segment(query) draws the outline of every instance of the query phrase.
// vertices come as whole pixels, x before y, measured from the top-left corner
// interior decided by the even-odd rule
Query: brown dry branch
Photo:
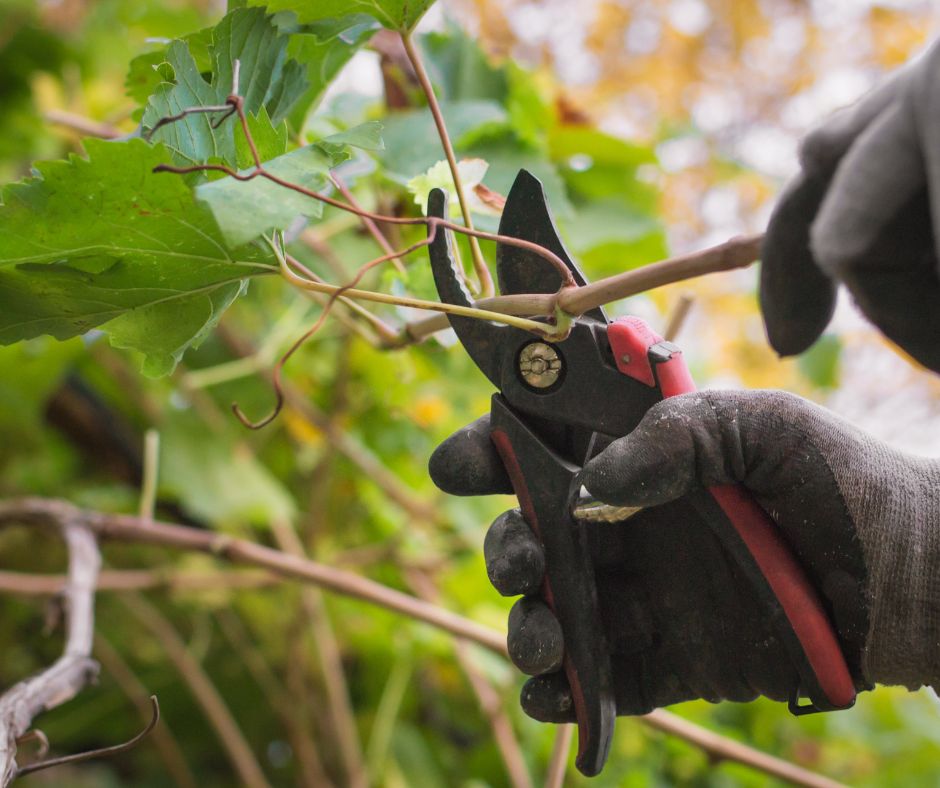
[[[763,234],[734,237],[719,245],[657,262],[611,277],[599,280],[582,288],[564,290],[557,294],[530,294],[493,297],[476,301],[473,307],[492,312],[532,317],[553,315],[558,308],[573,315],[655,288],[705,275],[748,267],[759,259]],[[436,314],[404,325],[388,348],[400,348],[422,341],[438,331],[449,328],[447,314]],[[686,315],[679,315],[683,321]]]
[[[98,665],[91,656],[94,632],[94,593],[101,560],[94,534],[85,525],[82,513],[69,507],[45,522],[58,529],[68,549],[68,568],[67,581],[62,592],[66,619],[65,628],[65,644],[62,656],[47,669],[13,686],[0,696],[0,785],[7,786],[21,772],[16,763],[16,741],[28,731],[35,717],[70,700],[97,675]]]
[[[206,553],[231,562],[263,568],[285,577],[315,584],[332,591],[359,599],[399,613],[485,647],[504,657],[508,656],[504,634],[439,607],[352,573],[281,552],[249,541],[185,526],[155,521],[145,523],[132,516],[81,510],[64,501],[39,498],[22,498],[0,502],[0,527],[13,524],[34,525],[56,525],[63,522],[79,523],[100,538]],[[657,710],[639,719],[651,727],[678,737],[701,749],[715,762],[732,761],[805,788],[838,788],[841,784],[786,761],[769,755],[705,729],[664,710]]]
[[[562,291],[558,297],[558,307],[572,315],[579,315],[591,309],[640,292],[711,273],[747,267],[760,258],[763,234],[737,236],[719,245],[673,258],[600,280],[581,287]]]
[[[441,608],[347,571],[298,557],[243,539],[185,526],[155,521],[144,527],[139,519],[133,516],[81,510],[64,501],[40,498],[23,498],[0,503],[0,526],[17,523],[29,525],[46,525],[64,518],[80,516],[85,526],[101,538],[205,553],[238,564],[267,569],[283,576],[314,583],[332,591],[373,603],[481,644],[501,654],[505,653],[504,637],[500,633]]]

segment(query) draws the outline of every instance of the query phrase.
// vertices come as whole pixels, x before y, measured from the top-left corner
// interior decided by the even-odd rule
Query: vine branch
[[[72,764],[103,757],[108,757],[128,751],[132,749],[151,733],[160,720],[160,709],[156,695],[150,695],[149,700],[151,707],[151,717],[145,728],[129,740],[119,744],[80,753],[51,758],[32,763],[18,769],[17,777],[54,767],[67,764]]]
[[[94,632],[94,593],[101,560],[94,534],[85,527],[80,511],[69,508],[64,510],[50,523],[57,527],[68,549],[68,565],[67,580],[62,592],[66,621],[66,638],[62,656],[47,669],[15,685],[0,696],[0,785],[6,786],[24,770],[16,765],[16,743],[29,729],[35,717],[70,700],[97,674],[98,665],[91,656]]]
[[[43,525],[71,523],[88,534],[94,544],[92,534],[101,538],[207,553],[223,560],[267,569],[279,575],[309,583],[389,609],[485,647],[505,658],[508,654],[504,634],[429,603],[349,572],[320,564],[242,539],[190,527],[156,521],[144,521],[132,516],[81,510],[64,501],[39,498],[25,498],[0,502],[0,527],[14,524]],[[651,727],[678,737],[703,750],[715,761],[733,761],[767,774],[807,788],[839,788],[839,783],[700,727],[664,710],[657,710],[639,719]]]
[[[216,171],[243,182],[262,177],[282,187],[358,216],[387,253],[363,264],[349,282],[339,286],[326,283],[288,255],[279,232],[276,242],[266,239],[279,264],[281,275],[298,289],[329,296],[316,322],[287,349],[273,369],[274,406],[269,414],[258,421],[251,421],[235,402],[231,411],[246,428],[261,429],[276,418],[284,406],[282,371],[288,360],[322,327],[338,299],[362,299],[499,322],[526,330],[554,342],[566,338],[572,318],[590,309],[637,292],[706,273],[750,265],[759,256],[762,237],[737,238],[706,252],[687,255],[578,287],[568,266],[552,251],[528,240],[474,230],[457,171],[455,156],[432,87],[411,39],[406,34],[402,40],[426,93],[452,172],[466,225],[460,225],[441,217],[389,217],[362,209],[334,177],[333,182],[347,199],[347,203],[278,176],[265,169],[249,127],[243,99],[238,93],[239,61],[234,62],[232,91],[223,105],[187,108],[174,115],[160,118],[147,134],[148,140],[157,129],[196,113],[223,113],[212,127],[235,115],[251,152],[254,167],[242,173],[222,164],[200,164],[182,167],[168,164],[159,165],[152,171],[182,174]],[[480,238],[525,249],[549,261],[562,277],[558,292],[546,295],[528,294],[485,298],[470,307],[385,294],[355,288],[368,271],[390,260],[400,265],[401,258],[431,244],[441,229],[469,235],[484,296],[493,292],[492,281],[476,240]],[[427,225],[427,237],[400,251],[391,250],[375,225],[377,221],[401,225]],[[380,340],[386,348],[403,347],[448,325],[439,317],[406,326],[397,336],[384,333]]]
[[[462,182],[455,154],[443,116],[433,88],[419,53],[410,34],[402,32],[401,37],[406,54],[414,69],[419,83],[426,97],[449,167],[466,229],[473,230],[471,213]],[[480,283],[480,296],[487,297],[494,295],[494,287],[492,278],[476,237],[470,234],[470,245],[475,272]]]

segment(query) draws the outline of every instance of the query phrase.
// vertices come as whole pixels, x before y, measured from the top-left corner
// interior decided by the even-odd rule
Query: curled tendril
[[[149,699],[151,704],[151,719],[143,730],[127,741],[120,744],[65,756],[42,760],[19,768],[16,773],[17,777],[65,764],[70,764],[103,757],[108,757],[122,753],[134,748],[151,732],[160,720],[160,708],[156,695],[151,695]]]
[[[246,427],[257,430],[271,423],[283,409],[285,399],[281,377],[284,365],[322,326],[336,301],[347,291],[355,287],[369,270],[388,261],[395,261],[433,242],[440,227],[475,238],[494,241],[527,249],[549,261],[560,272],[563,287],[576,286],[570,269],[554,252],[536,243],[508,236],[475,230],[439,217],[391,217],[369,212],[350,202],[345,202],[286,180],[265,169],[249,127],[242,97],[238,93],[239,61],[233,63],[233,80],[232,91],[223,105],[187,108],[174,115],[160,118],[144,137],[149,141],[157,129],[198,113],[225,113],[211,124],[216,129],[229,117],[236,114],[255,166],[248,172],[240,173],[228,166],[219,164],[201,164],[183,167],[163,163],[154,168],[153,173],[172,173],[184,175],[199,172],[220,172],[239,181],[247,181],[262,177],[282,187],[320,201],[369,221],[403,225],[426,225],[429,231],[426,238],[401,251],[392,251],[361,266],[351,281],[333,291],[316,323],[292,344],[278,361],[272,371],[272,383],[275,395],[275,404],[271,414],[256,422],[249,420],[237,403],[232,403],[233,414]],[[283,248],[274,250],[282,265],[286,265]]]

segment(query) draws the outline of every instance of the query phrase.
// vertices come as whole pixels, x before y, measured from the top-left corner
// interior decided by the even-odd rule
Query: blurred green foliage
[[[439,440],[488,408],[490,388],[466,355],[442,339],[392,353],[375,348],[335,318],[290,361],[287,383],[312,409],[289,408],[265,431],[248,432],[229,414],[232,401],[256,417],[273,405],[265,373],[320,309],[273,277],[230,276],[228,266],[271,261],[264,246],[247,243],[272,225],[292,230],[303,213],[319,242],[307,247],[294,232],[291,250],[323,278],[343,282],[379,250],[351,218],[332,209],[309,210],[286,199],[270,212],[269,197],[225,181],[146,174],[172,153],[139,140],[136,126],[192,100],[178,93],[184,77],[205,101],[225,99],[231,64],[217,56],[220,17],[211,3],[106,0],[42,5],[25,0],[2,8],[0,173],[7,181],[26,174],[36,158],[80,157],[39,167],[39,179],[6,190],[0,210],[0,324],[18,323],[3,341],[35,337],[0,349],[0,496],[50,495],[107,511],[136,512],[144,430],[160,431],[159,516],[276,545],[275,523],[294,530],[311,556],[414,594],[418,575],[432,582],[441,605],[499,629],[510,606],[487,583],[480,547],[486,523],[512,499],[450,499],[437,492],[427,477],[426,460]],[[630,144],[563,116],[548,85],[515,63],[491,61],[472,37],[453,27],[418,37],[459,155],[489,161],[485,185],[504,194],[521,166],[541,177],[567,241],[593,279],[664,256],[657,192],[637,171],[657,165],[653,146]],[[408,83],[401,86],[413,105],[389,109],[382,97],[324,96],[325,88],[379,26],[412,26],[429,3],[272,3],[273,19],[252,8],[235,11],[253,24],[237,43],[242,56],[265,49],[266,67],[243,65],[242,80],[264,76],[250,110],[264,160],[292,157],[289,174],[320,186],[327,165],[335,166],[365,206],[413,211],[404,183],[442,158],[431,118]],[[296,738],[307,741],[330,784],[347,783],[322,655],[300,588],[290,583],[236,591],[221,584],[206,591],[172,586],[148,593],[222,694],[273,785],[316,784]],[[339,644],[356,729],[373,784],[388,786],[501,786],[509,784],[489,723],[455,654],[452,638],[356,600],[327,595],[324,612]],[[780,704],[685,704],[677,712],[711,729],[856,785],[935,786],[940,743],[930,698],[880,689],[848,712],[794,720]],[[98,629],[149,692],[159,694],[164,720],[192,773],[205,788],[237,783],[224,750],[189,689],[144,621],[109,591],[98,596]],[[774,781],[739,766],[710,764],[700,750],[622,719],[608,768],[592,786],[766,786]],[[101,683],[37,720],[60,755],[125,740],[141,724],[103,649]],[[41,632],[45,600],[3,594],[0,682],[5,687],[54,660],[62,642]],[[464,659],[496,688],[536,785],[544,778],[554,730],[523,717],[516,700],[522,677],[501,659],[472,646]],[[48,774],[55,786],[166,786],[169,766],[151,740],[129,754]],[[166,578],[226,569],[209,558],[110,543],[103,547],[107,568],[147,570]],[[61,573],[65,552],[52,534],[12,528],[0,533],[4,570]],[[183,160],[223,160],[244,168],[246,151],[226,127],[224,140],[200,118],[164,134]],[[41,113],[58,105],[116,123],[131,140],[86,143],[43,122]],[[433,297],[426,260],[418,255],[403,276],[389,269],[368,274],[364,286]],[[806,358],[807,385],[825,389],[836,381],[838,348],[828,343]],[[104,318],[74,312],[81,298],[98,298],[113,284]],[[16,315],[47,307],[50,321],[29,329]],[[176,308],[147,296],[162,286],[181,294]],[[388,306],[377,313],[397,325],[411,315]],[[420,238],[420,229],[403,229],[392,241],[401,246]],[[239,236],[214,217],[231,216],[249,229]],[[164,260],[175,247],[190,255],[174,268]],[[213,203],[212,190],[229,191],[224,207]],[[206,248],[196,261],[194,232]],[[571,772],[570,785],[589,784]]]

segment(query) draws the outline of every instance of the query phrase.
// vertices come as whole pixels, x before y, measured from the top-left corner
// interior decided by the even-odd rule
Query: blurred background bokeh
[[[61,343],[46,337],[0,349],[0,496],[45,495],[108,511],[136,511],[144,431],[161,434],[159,515],[280,545],[285,530],[297,534],[310,557],[361,573],[502,630],[509,605],[487,583],[480,547],[487,523],[513,499],[447,499],[427,480],[426,461],[438,441],[488,408],[489,385],[447,336],[399,351],[377,350],[340,321],[332,320],[288,366],[288,381],[311,405],[285,411],[269,429],[250,434],[229,415],[232,400],[260,414],[273,398],[263,374],[319,309],[277,281],[263,281],[226,314],[221,329],[165,379],[146,379],[134,354],[111,348],[99,332]],[[417,30],[460,155],[489,161],[485,185],[504,194],[520,165],[542,177],[564,236],[591,279],[763,229],[781,184],[796,171],[800,136],[929,44],[940,17],[935,2],[757,0],[581,1],[439,0]],[[102,592],[98,602],[102,680],[73,701],[37,720],[59,754],[122,741],[140,726],[135,706],[143,691],[158,693],[171,739],[114,758],[25,778],[22,785],[237,785],[225,750],[191,691],[194,669],[211,678],[269,779],[275,785],[348,785],[348,754],[355,751],[371,784],[385,786],[525,786],[509,776],[474,681],[495,689],[489,702],[509,719],[533,785],[543,780],[554,732],[525,718],[515,702],[522,679],[507,663],[475,646],[456,650],[451,638],[371,606],[284,583],[238,590],[212,558],[110,544],[104,552],[108,568],[145,570],[166,583],[145,595]],[[168,40],[214,25],[226,11],[224,2],[188,0],[0,0],[0,183],[29,176],[31,161],[82,153],[83,134],[132,134],[140,118],[132,59],[164,49]],[[746,270],[664,288],[612,306],[614,314],[636,313],[661,327],[684,294],[694,302],[678,338],[701,385],[785,388],[816,400],[901,449],[940,454],[940,383],[890,346],[843,299],[830,330],[805,356],[781,361],[767,348],[756,300],[756,270]],[[684,704],[674,711],[702,725],[855,786],[940,786],[940,709],[928,693],[879,688],[847,712],[796,719],[776,704]],[[380,119],[387,148],[346,170],[362,202],[389,211],[414,210],[405,183],[439,160],[426,109],[394,46],[381,37],[342,64],[297,137]],[[700,750],[621,719],[608,769],[591,786],[763,786],[774,780],[734,764],[712,764]],[[0,593],[0,686],[8,686],[53,660],[62,642],[48,598]],[[378,252],[353,219],[327,211],[298,255],[332,281],[342,281]],[[61,572],[64,551],[53,537],[19,529],[0,533],[0,569]],[[368,286],[433,296],[426,260],[418,255],[404,275],[377,272]],[[410,315],[390,308],[382,316],[400,323]],[[570,785],[589,784],[570,770]]]

